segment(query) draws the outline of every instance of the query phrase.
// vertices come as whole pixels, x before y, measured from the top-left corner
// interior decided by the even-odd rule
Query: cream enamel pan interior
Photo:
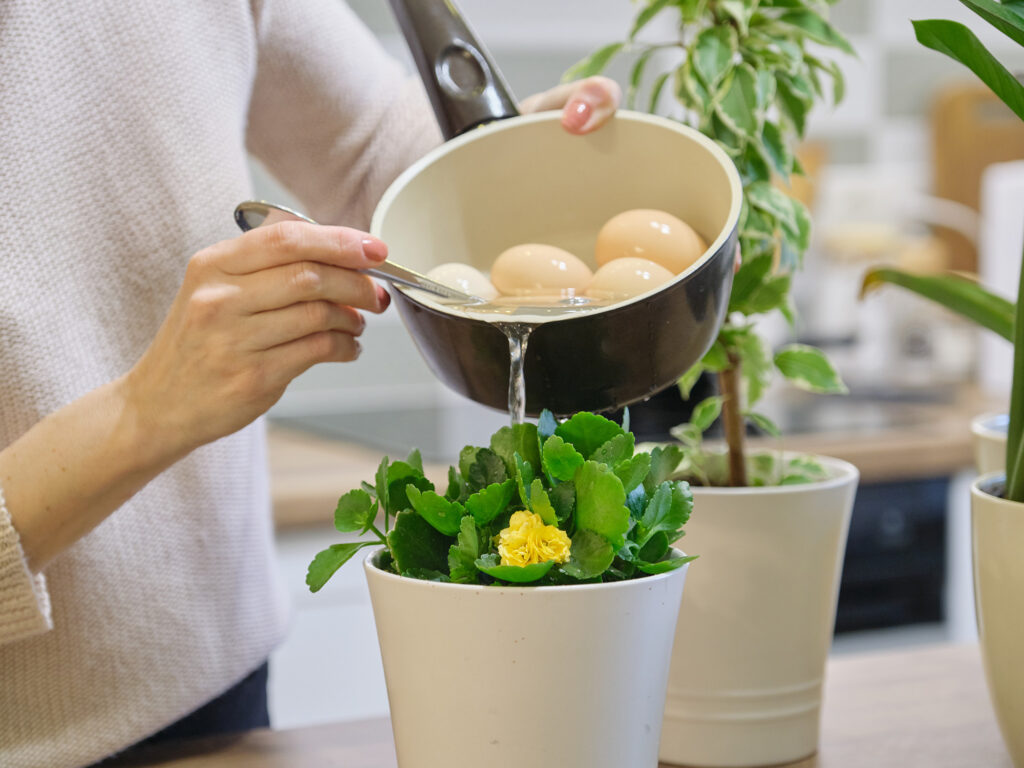
[[[527,411],[533,414],[546,407],[560,414],[582,409],[607,410],[643,399],[671,383],[707,352],[724,318],[731,282],[743,188],[733,163],[719,147],[696,131],[669,119],[622,111],[606,126],[587,137],[570,136],[560,125],[560,114],[552,112],[497,121],[445,143],[405,171],[386,192],[373,217],[371,232],[384,240],[397,260],[424,273],[443,262],[466,262],[487,273],[497,256],[509,246],[532,242],[548,243],[569,250],[595,269],[593,252],[598,231],[609,218],[628,209],[653,208],[670,212],[693,226],[711,246],[701,259],[667,285],[625,302],[581,314],[549,320],[533,332],[526,355]],[[414,297],[399,288],[395,301],[423,356],[438,377],[455,390],[479,402],[505,410],[508,384],[508,343],[501,330],[419,295]]]

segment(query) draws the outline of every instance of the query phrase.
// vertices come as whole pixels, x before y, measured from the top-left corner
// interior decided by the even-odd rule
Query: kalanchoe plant
[[[852,54],[852,47],[827,20],[828,10],[837,0],[643,0],[627,39],[601,48],[566,73],[570,80],[599,73],[619,54],[633,56],[626,102],[631,108],[642,102],[649,112],[664,111],[714,139],[733,159],[744,183],[744,203],[739,224],[742,264],[736,276],[730,300],[728,318],[710,352],[679,381],[680,390],[686,399],[702,372],[717,374],[720,394],[697,405],[691,422],[677,431],[693,464],[702,461],[702,434],[721,414],[729,448],[727,485],[749,485],[744,438],[746,421],[777,437],[779,428],[755,409],[775,369],[801,389],[822,393],[845,393],[845,387],[831,364],[818,349],[793,343],[772,355],[755,331],[753,317],[780,311],[790,323],[795,318],[790,298],[790,277],[801,265],[810,240],[811,224],[807,209],[776,184],[803,172],[792,145],[805,134],[808,115],[815,104],[830,98],[836,103],[843,97],[844,79],[836,62],[819,57],[830,49]],[[674,15],[676,39],[656,42],[642,42],[643,31],[661,14]]]
[[[1024,503],[1024,341],[1024,314],[1020,309],[1020,296],[1024,294],[1024,268],[1018,290],[1018,299],[1015,303],[993,293],[961,275],[922,276],[891,268],[880,267],[869,271],[864,280],[863,291],[868,291],[885,283],[898,285],[936,302],[1014,343],[1015,351],[1006,458],[1006,499]],[[950,20],[934,19],[914,22],[915,33],[920,43],[952,58],[970,69],[1024,122],[1024,84],[990,53],[973,32],[962,24]],[[1020,46],[1024,48],[1024,0],[960,0],[963,4]]]
[[[333,545],[316,555],[306,575],[310,591],[317,592],[345,562],[363,547],[384,545],[388,550],[381,565],[405,577],[464,584],[514,584],[559,585],[618,581],[671,571],[692,560],[672,549],[691,513],[692,499],[688,484],[667,479],[682,458],[679,447],[656,448],[650,453],[636,451],[633,433],[604,417],[583,411],[560,423],[546,410],[536,425],[528,423],[502,428],[492,436],[489,447],[467,446],[460,452],[458,466],[449,468],[447,487],[442,495],[424,475],[420,454],[415,450],[406,461],[382,460],[373,485],[366,483],[342,496],[335,511],[335,526],[340,532],[372,534],[368,540]]]

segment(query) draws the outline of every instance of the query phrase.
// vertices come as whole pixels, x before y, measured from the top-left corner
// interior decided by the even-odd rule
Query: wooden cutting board
[[[1024,124],[984,86],[976,83],[965,83],[948,86],[940,92],[933,106],[931,119],[934,159],[934,194],[938,197],[960,202],[978,211],[982,175],[986,167],[994,163],[1024,159]],[[977,272],[977,254],[975,246],[964,236],[950,229],[937,228],[937,232],[950,250],[953,269]]]

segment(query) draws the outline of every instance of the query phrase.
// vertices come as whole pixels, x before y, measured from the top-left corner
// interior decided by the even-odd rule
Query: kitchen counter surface
[[[992,400],[967,387],[949,399],[935,402],[870,400],[850,398],[842,403],[834,397],[830,407],[843,409],[844,418],[824,431],[787,436],[783,441],[751,440],[752,446],[827,455],[847,460],[859,468],[863,484],[951,475],[973,465],[970,420],[979,414],[997,409]],[[374,477],[381,451],[354,443],[321,437],[305,431],[270,424],[271,485],[275,517],[279,527],[329,523],[340,494]],[[437,482],[446,478],[447,466],[425,466],[426,474]],[[802,400],[792,406],[799,410]]]
[[[978,649],[974,646],[940,646],[927,648],[833,658],[829,661],[820,754],[793,764],[793,768],[1013,768],[1002,743],[987,694]],[[397,768],[389,721],[383,719],[282,731],[257,731],[225,739],[207,741],[154,753],[149,758],[111,763],[114,768]]]

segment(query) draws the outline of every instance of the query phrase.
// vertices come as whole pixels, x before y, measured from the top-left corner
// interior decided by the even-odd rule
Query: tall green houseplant
[[[864,279],[864,292],[885,283],[899,285],[934,301],[1000,335],[1015,344],[1006,461],[1006,500],[1024,502],[1024,356],[1024,344],[1014,340],[1024,340],[1024,319],[1019,300],[1016,304],[959,275],[922,276],[891,268],[875,268]],[[968,27],[951,20],[933,19],[914,22],[915,33],[920,43],[952,58],[971,69],[1020,119],[1024,121],[1024,85],[988,50]],[[1024,0],[960,0],[960,2],[1019,45],[1024,47]],[[1017,296],[1024,292],[1024,268]]]
[[[676,431],[699,478],[702,434],[721,413],[728,445],[728,485],[748,486],[745,430],[747,421],[776,436],[779,429],[755,409],[775,369],[799,388],[821,393],[845,393],[845,386],[822,352],[811,347],[792,343],[772,355],[754,327],[754,317],[779,311],[792,323],[791,276],[801,265],[810,240],[811,219],[805,206],[782,191],[790,178],[803,172],[793,146],[804,135],[809,113],[818,102],[842,100],[844,80],[836,62],[819,57],[824,50],[854,54],[850,45],[828,21],[828,10],[837,0],[644,0],[626,39],[601,48],[569,70],[567,78],[585,77],[602,72],[619,55],[632,56],[626,105],[633,108],[642,103],[651,112],[665,111],[716,141],[733,159],[744,183],[744,203],[739,226],[742,261],[730,299],[728,318],[710,352],[680,380],[680,390],[686,399],[702,372],[717,374],[720,394],[696,405],[692,421]],[[677,34],[670,41],[646,42],[642,39],[653,19],[672,13]]]

